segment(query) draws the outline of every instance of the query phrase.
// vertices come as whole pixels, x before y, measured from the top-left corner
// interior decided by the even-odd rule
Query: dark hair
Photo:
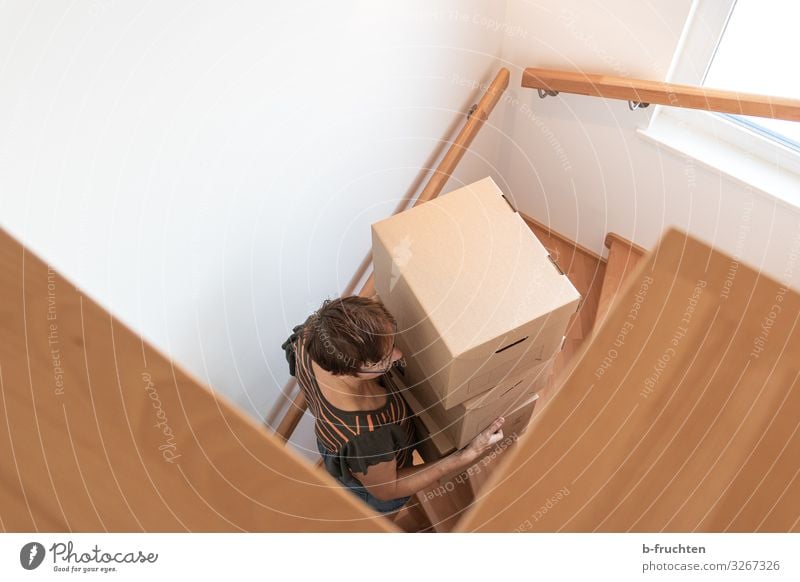
[[[393,345],[393,333],[390,328],[397,322],[380,300],[358,296],[351,296],[335,299],[326,299],[318,310],[306,321],[305,348],[313,360],[325,370],[335,375],[356,375],[359,369],[381,361]]]

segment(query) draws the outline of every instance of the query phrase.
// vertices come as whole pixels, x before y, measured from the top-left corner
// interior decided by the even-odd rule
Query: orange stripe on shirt
[[[354,436],[357,434],[349,424],[335,414],[327,400],[321,392],[321,389],[313,374],[313,369],[310,368],[310,358],[304,350],[301,350],[302,354],[301,360],[309,378],[310,385],[314,387],[315,396],[319,403],[319,411],[329,418],[333,418],[339,421],[341,427],[348,430]],[[346,440],[349,438],[342,434],[342,438]],[[342,433],[336,429],[340,434]]]
[[[342,419],[331,413],[326,414],[327,405],[323,409],[321,396],[314,387],[314,378],[309,374],[309,370],[305,364],[305,358],[301,357],[298,361],[298,369],[300,373],[297,377],[298,381],[306,394],[309,405],[317,420],[317,424],[328,433],[331,437],[335,437],[334,433],[339,435],[343,442],[338,446],[342,446],[350,439],[337,428],[337,424],[331,420],[331,416],[336,418],[354,434],[356,434]],[[300,354],[302,357],[303,353],[301,348]]]

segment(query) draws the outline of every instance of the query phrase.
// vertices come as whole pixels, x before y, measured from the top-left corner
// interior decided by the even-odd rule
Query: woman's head
[[[320,308],[310,317],[306,326],[305,347],[312,359],[322,368],[335,375],[349,375],[367,378],[377,376],[387,371],[393,363],[402,357],[400,350],[395,346],[396,320],[379,300],[357,296],[351,296],[330,300],[325,300]]]

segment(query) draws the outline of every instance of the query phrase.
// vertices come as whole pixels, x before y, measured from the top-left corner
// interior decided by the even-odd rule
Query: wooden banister
[[[522,77],[522,87],[630,101],[634,102],[704,110],[723,113],[755,116],[794,121],[800,121],[800,100],[787,98],[736,92],[695,86],[674,84],[615,76],[535,68],[526,68]]]
[[[0,432],[0,527],[3,532],[47,531],[52,532],[204,532],[399,531],[396,527],[339,486],[332,477],[314,469],[222,395],[210,389],[156,349],[0,227]]]
[[[299,423],[307,407],[307,402],[301,389],[297,393],[291,403],[289,408],[275,431],[276,436],[285,444],[291,436]]]
[[[508,69],[501,68],[481,99],[468,116],[467,120],[420,194],[414,202],[413,207],[428,201],[439,195],[476,136],[498,102],[508,85],[510,75]],[[301,419],[307,407],[307,403],[301,391],[297,392],[276,430],[276,436],[285,443],[291,436]],[[375,294],[373,276],[371,273],[358,295],[368,297]],[[283,393],[286,398],[296,382],[293,377],[284,389]],[[365,267],[360,273],[365,272]]]

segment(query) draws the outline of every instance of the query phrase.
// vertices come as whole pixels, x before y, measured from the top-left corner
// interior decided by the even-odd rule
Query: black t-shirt
[[[334,406],[325,398],[314,375],[310,357],[305,349],[302,326],[296,326],[292,335],[283,345],[291,373],[296,376],[310,409],[316,420],[315,425],[316,436],[327,453],[325,460],[326,469],[335,477],[340,479],[349,477],[352,472],[365,473],[371,465],[396,459],[398,469],[413,465],[412,452],[416,445],[416,437],[410,408],[404,400],[400,387],[393,381],[390,372],[381,376],[378,381],[387,391],[387,402],[377,409],[360,411],[345,411]]]

